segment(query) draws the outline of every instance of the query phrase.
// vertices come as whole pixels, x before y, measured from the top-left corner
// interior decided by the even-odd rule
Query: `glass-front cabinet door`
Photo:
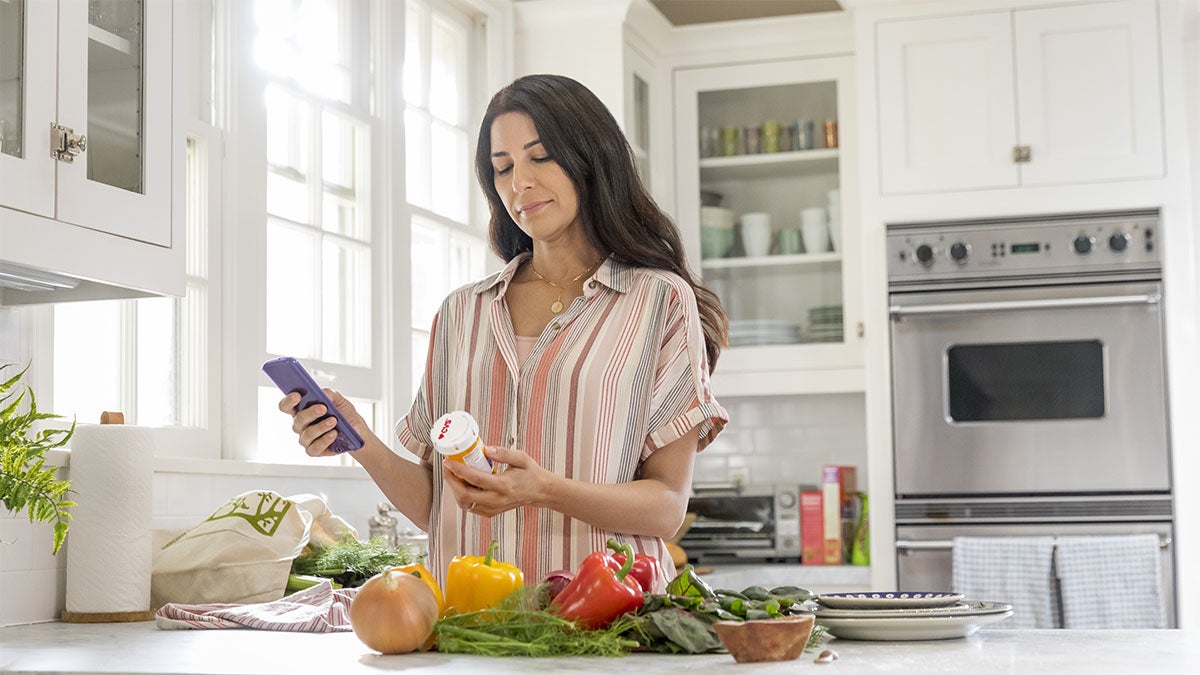
[[[729,393],[797,392],[823,390],[858,390],[862,380],[857,212],[852,212],[855,170],[853,136],[842,122],[854,120],[850,59],[842,58],[794,60],[676,71],[677,214],[689,246],[689,259],[698,264],[704,283],[719,295],[730,318],[730,346],[718,363],[716,385]],[[825,378],[796,376],[798,370],[825,371]],[[763,390],[764,377],[773,381]]]
[[[171,124],[171,9],[170,0],[61,0],[59,4],[59,66],[57,137],[51,134],[51,141],[59,146],[57,206],[57,219],[159,245],[170,246]]]
[[[42,0],[0,0],[0,205],[51,218],[54,212],[54,164],[50,156],[49,125],[54,118],[56,105],[55,74],[56,59],[54,35],[57,23],[57,4]]]

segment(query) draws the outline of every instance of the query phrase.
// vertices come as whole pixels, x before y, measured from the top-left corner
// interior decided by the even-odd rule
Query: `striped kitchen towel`
[[[1052,537],[956,537],[953,541],[952,585],[954,591],[965,594],[966,599],[1010,603],[1013,607],[1013,616],[997,624],[995,628],[1056,628],[1058,611],[1053,572],[1054,541]]]
[[[1064,627],[1081,629],[1166,628],[1161,572],[1160,540],[1157,534],[1110,536],[1062,536],[1058,538],[1058,569],[1062,599]]]
[[[348,613],[350,604],[358,589],[333,589],[330,581],[325,581],[274,602],[247,604],[229,604],[217,603],[192,605],[169,603],[161,607],[156,614],[156,626],[160,629],[224,629],[247,628],[279,631],[329,633],[351,631]]]

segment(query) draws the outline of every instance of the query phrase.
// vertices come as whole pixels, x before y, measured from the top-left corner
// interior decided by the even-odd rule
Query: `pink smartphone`
[[[319,403],[325,406],[328,413],[317,422],[333,417],[337,420],[336,430],[338,434],[329,449],[336,453],[359,450],[364,444],[362,438],[341,414],[304,367],[293,357],[280,357],[263,363],[262,369],[284,394],[298,392],[302,397],[297,409],[302,410]]]

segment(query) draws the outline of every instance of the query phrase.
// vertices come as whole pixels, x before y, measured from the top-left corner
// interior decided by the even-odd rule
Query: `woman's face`
[[[579,204],[575,187],[566,173],[542,145],[532,119],[526,113],[512,112],[495,117],[491,129],[491,158],[495,188],[512,219],[532,240],[551,241],[561,236],[578,225]]]

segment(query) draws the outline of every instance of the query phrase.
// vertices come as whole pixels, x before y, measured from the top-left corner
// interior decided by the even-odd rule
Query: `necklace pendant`
[[[551,311],[556,314],[563,312],[563,305],[561,301],[555,301],[550,307]]]

